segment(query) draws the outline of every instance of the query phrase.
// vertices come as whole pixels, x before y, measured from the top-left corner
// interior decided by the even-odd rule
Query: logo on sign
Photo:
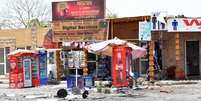
[[[196,25],[197,26],[201,26],[201,21],[197,19],[193,19],[189,21],[190,20],[184,19],[186,20],[183,20],[185,25],[187,26],[191,26]]]
[[[177,30],[178,24],[178,22],[175,18],[172,22],[172,24],[173,30]]]

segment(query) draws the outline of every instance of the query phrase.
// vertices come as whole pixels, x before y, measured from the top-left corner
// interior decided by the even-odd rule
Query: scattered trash
[[[166,93],[170,93],[174,91],[167,89],[161,89],[160,92]]]
[[[48,84],[51,85],[56,85],[60,84],[60,81],[54,80],[48,80]]]
[[[68,95],[65,99],[69,101],[74,101],[74,100],[79,98],[78,95],[77,95],[72,94]]]
[[[58,99],[57,99],[51,98],[53,99],[38,99],[35,101],[58,101]]]
[[[5,96],[10,97],[16,97],[16,94],[4,94]]]
[[[32,95],[28,95],[24,96],[24,98],[29,99],[42,98],[47,98],[52,96],[48,94],[34,94]]]
[[[57,97],[61,98],[65,98],[68,94],[67,90],[65,89],[59,89],[57,92]]]
[[[108,97],[96,97],[94,98],[90,98],[93,100],[104,99]]]
[[[136,98],[140,98],[147,97],[142,94],[135,95],[133,94],[122,94],[114,97],[125,97]]]
[[[161,90],[160,91],[160,92],[169,93],[171,93],[169,91]]]

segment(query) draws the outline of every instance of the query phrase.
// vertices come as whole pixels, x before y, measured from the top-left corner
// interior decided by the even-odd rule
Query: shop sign
[[[151,39],[151,23],[146,21],[142,22],[139,22],[139,36],[138,34],[139,40],[141,40],[150,41]]]
[[[201,31],[201,19],[193,18],[171,18],[169,19],[168,20],[168,32],[194,32]]]
[[[78,31],[93,30],[99,30],[103,28],[107,27],[107,22],[104,20],[74,20],[70,21],[64,21],[66,22],[61,21],[57,21],[53,22],[53,31]]]
[[[66,31],[58,32],[54,32],[53,37],[53,41],[56,42],[66,42],[73,41],[88,40],[105,40],[106,38],[106,29],[103,29],[95,31],[90,30],[86,31]]]
[[[53,21],[58,20],[69,20],[86,19],[104,19],[105,11],[105,0],[79,0],[75,1],[69,1],[53,2],[52,5],[52,12],[53,18],[52,16]]]
[[[104,20],[99,19],[97,20],[76,20],[63,22],[59,21],[54,22],[53,31],[53,42],[73,41],[80,40],[104,40],[106,38],[107,28],[108,22],[107,22]]]

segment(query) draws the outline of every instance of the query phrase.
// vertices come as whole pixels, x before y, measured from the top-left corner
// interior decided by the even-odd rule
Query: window
[[[55,56],[54,58],[54,52],[49,52],[49,58],[48,56],[49,64],[54,64],[54,60]]]

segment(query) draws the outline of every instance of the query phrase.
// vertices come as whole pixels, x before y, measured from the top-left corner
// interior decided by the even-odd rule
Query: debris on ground
[[[25,95],[24,97],[25,99],[29,99],[42,98],[48,98],[52,96],[49,94],[32,94],[30,95]]]

